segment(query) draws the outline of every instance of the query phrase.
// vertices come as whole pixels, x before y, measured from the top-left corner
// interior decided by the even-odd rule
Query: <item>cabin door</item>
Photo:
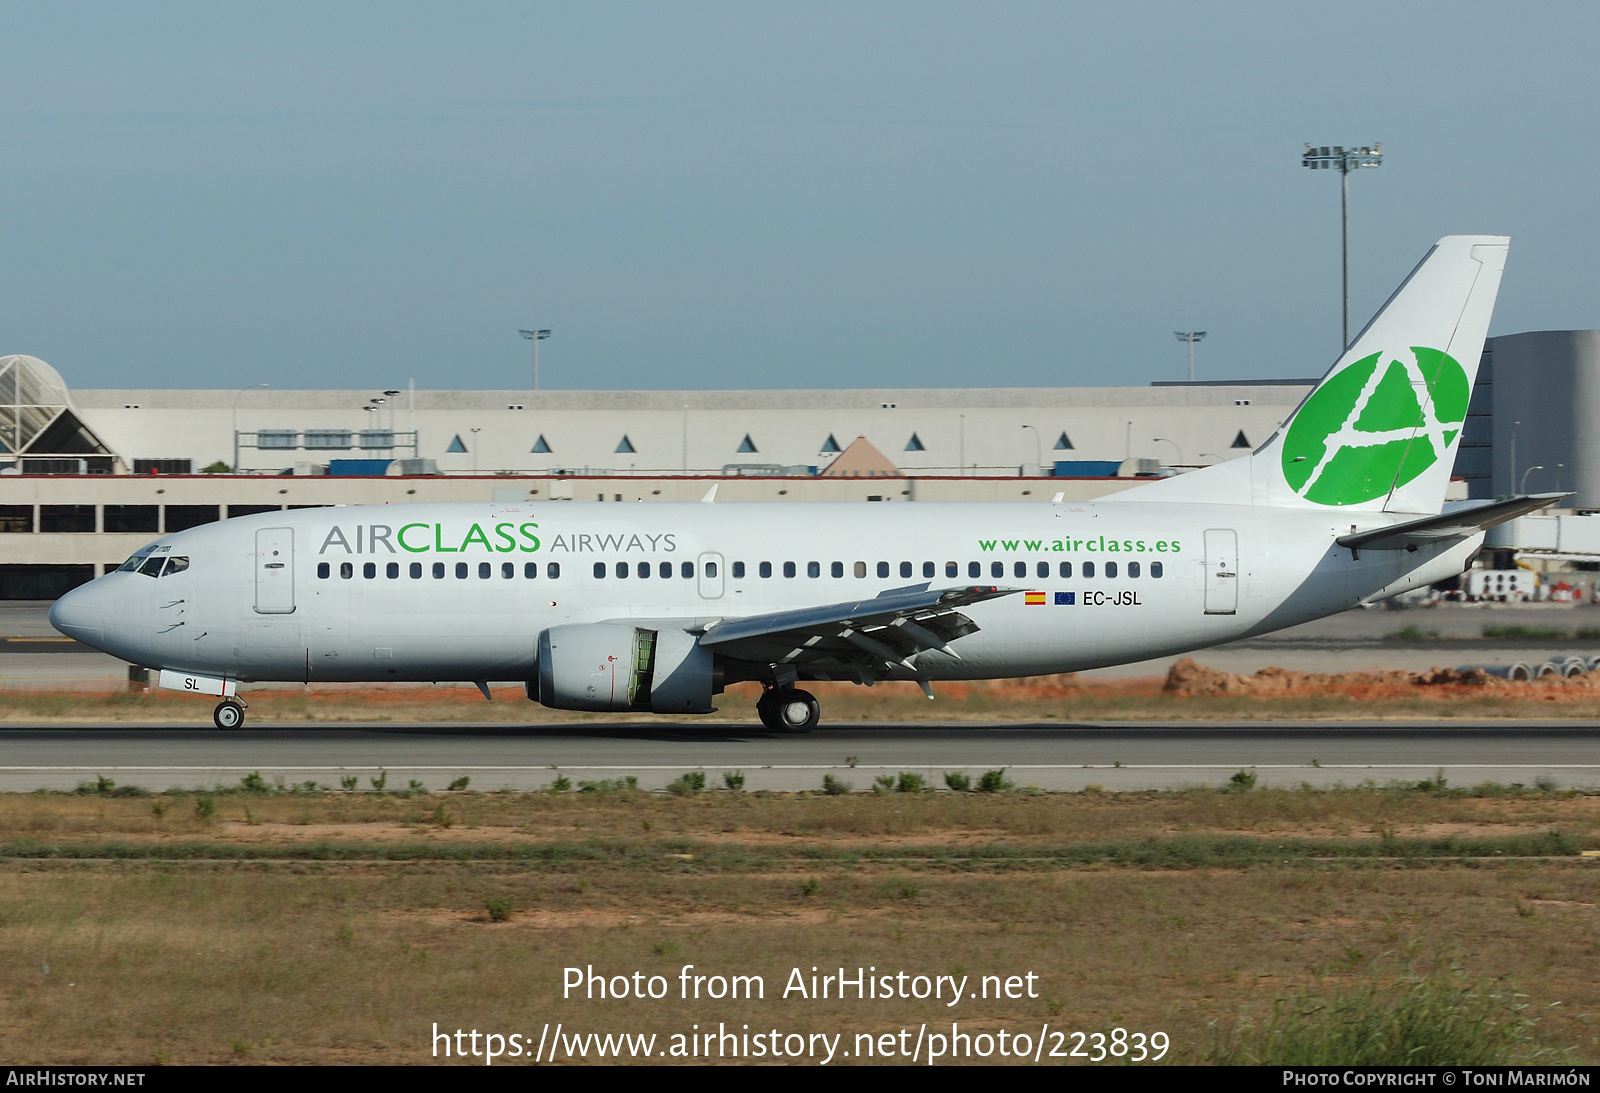
[[[293,532],[291,528],[267,528],[256,531],[255,571],[256,585],[255,612],[262,614],[289,614],[295,611],[293,548]]]
[[[1238,561],[1236,532],[1231,529],[1211,529],[1204,532],[1206,573],[1205,596],[1205,614],[1232,615],[1237,612],[1238,590]]]

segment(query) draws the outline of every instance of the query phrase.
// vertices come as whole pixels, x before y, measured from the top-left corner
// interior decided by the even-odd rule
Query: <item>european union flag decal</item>
[[[1055,605],[1075,605],[1075,592],[1058,592],[1054,594],[1054,601]]]

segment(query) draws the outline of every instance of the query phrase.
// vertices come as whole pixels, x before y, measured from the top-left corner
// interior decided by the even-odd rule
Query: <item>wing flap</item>
[[[990,586],[931,589],[926,584],[892,591],[869,599],[728,620],[712,625],[698,641],[736,659],[777,664],[804,665],[810,672],[864,681],[880,678],[895,666],[915,671],[911,659],[921,652],[937,651],[959,658],[949,643],[980,628],[958,609],[1019,591]]]

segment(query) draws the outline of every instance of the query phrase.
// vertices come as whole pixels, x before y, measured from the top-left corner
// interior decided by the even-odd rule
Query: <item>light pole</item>
[[[475,476],[479,470],[479,458],[477,441],[477,437],[481,430],[478,426],[470,429],[473,436],[472,450],[473,460],[473,472]]]
[[[238,414],[239,400],[243,393],[254,390],[265,389],[270,385],[263,383],[241,388],[235,395],[232,418],[233,428],[233,464],[230,473],[239,474],[239,455],[240,451],[238,421]]]
[[[1378,168],[1382,162],[1382,142],[1353,148],[1305,145],[1301,166],[1313,169],[1339,168],[1341,175],[1341,210],[1343,333],[1342,349],[1349,346],[1348,235],[1348,178],[1350,171],[1363,168]]]
[[[1527,477],[1534,471],[1545,469],[1543,465],[1535,465],[1527,468],[1522,474],[1519,489],[1519,493],[1525,493],[1526,489]]]
[[[1025,430],[1033,430],[1036,440],[1036,467],[1042,472],[1043,459],[1042,454],[1042,435],[1036,427],[1030,424],[1024,424],[1020,427]]]
[[[550,338],[551,329],[540,329],[534,330],[522,329],[518,332],[525,338],[532,342],[533,389],[536,393],[540,389],[538,352],[538,342]]]
[[[1172,466],[1177,466],[1182,465],[1183,459],[1180,446],[1173,440],[1169,438],[1153,438],[1155,442],[1164,442],[1173,444],[1177,457],[1177,462]]]
[[[1188,382],[1193,383],[1195,378],[1194,367],[1194,344],[1206,336],[1206,331],[1174,332],[1175,337],[1179,340],[1187,343],[1187,353],[1188,367],[1187,372]]]

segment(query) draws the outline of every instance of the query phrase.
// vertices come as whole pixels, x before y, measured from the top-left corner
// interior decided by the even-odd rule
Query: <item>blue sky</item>
[[[1301,168],[1302,144],[1384,142],[1385,166],[1352,176],[1352,324],[1358,328],[1441,234],[1506,233],[1515,238],[1492,333],[1599,326],[1597,216],[1600,6],[1589,3],[703,3],[141,3],[69,5],[12,0],[0,8],[7,59],[0,105],[0,350],[46,358],[76,387],[328,387],[517,388],[531,383],[526,326],[553,329],[540,351],[544,387],[574,389],[1101,385],[1183,378],[1182,328],[1209,331],[1196,356],[1201,378],[1305,377],[1331,364],[1339,343],[1338,174]]]

